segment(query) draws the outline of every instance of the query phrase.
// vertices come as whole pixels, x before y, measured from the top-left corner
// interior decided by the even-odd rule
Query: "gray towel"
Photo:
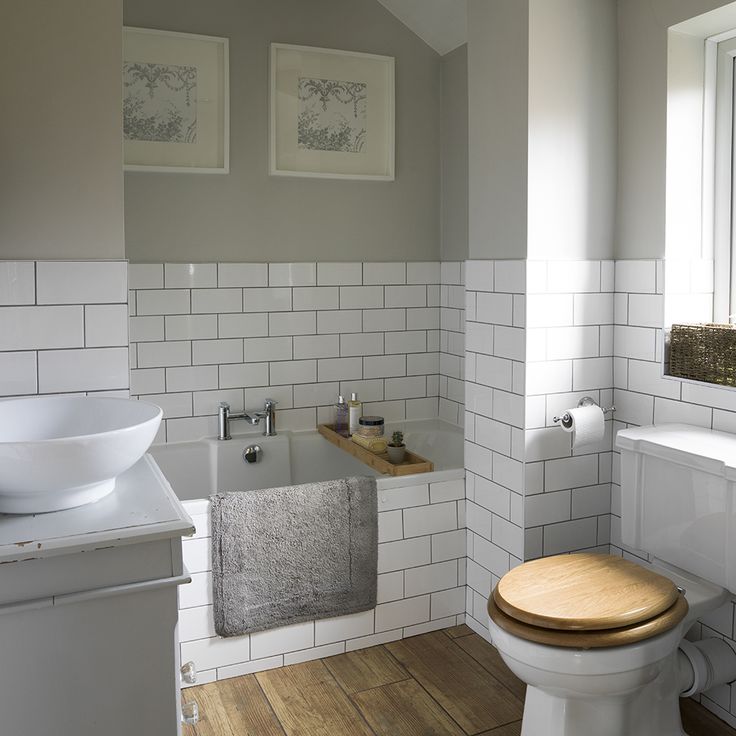
[[[216,493],[211,495],[213,580],[215,629],[218,635],[228,637],[310,620],[356,613],[375,607],[377,583],[377,501],[375,480],[366,476],[299,485],[243,492]]]

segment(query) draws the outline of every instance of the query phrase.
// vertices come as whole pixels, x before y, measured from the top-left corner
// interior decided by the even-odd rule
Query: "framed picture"
[[[123,125],[125,170],[131,171],[183,172],[196,173],[229,173],[229,118],[228,39],[139,28],[124,27],[123,39]]]
[[[391,181],[394,177],[394,139],[395,135],[394,90],[394,57],[282,44],[271,44],[271,58],[270,171],[271,175]]]

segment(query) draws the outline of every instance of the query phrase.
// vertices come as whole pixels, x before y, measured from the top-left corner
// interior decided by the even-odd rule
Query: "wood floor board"
[[[680,708],[684,730],[691,736],[734,736],[736,731],[723,721],[718,718],[703,706],[699,703],[689,698],[682,698],[680,701]]]
[[[249,675],[241,677],[227,679],[220,682],[221,699],[224,705],[232,727],[237,736],[284,736],[284,732],[261,688],[254,675]]]
[[[508,724],[479,735],[480,736],[520,736],[522,722],[520,721],[514,723]]]
[[[453,640],[455,644],[464,650],[521,700],[525,699],[526,685],[514,675],[503,661],[496,648],[480,636],[474,632],[470,635]]]
[[[453,639],[470,635],[474,633],[472,629],[465,624],[460,624],[460,625],[446,629],[444,629],[444,633]]]
[[[238,736],[231,727],[229,715],[222,700],[220,692],[222,683],[215,682],[195,687],[189,688],[182,693],[183,702],[195,701],[199,709],[199,721],[195,726],[183,725],[183,736]]]
[[[382,645],[338,655],[322,660],[329,670],[345,691],[349,694],[381,686],[408,679],[410,675],[389,653]]]
[[[355,736],[372,736],[372,732],[355,706],[341,688],[322,661],[318,660],[257,673],[256,678],[288,736],[333,736],[340,734]]]
[[[410,679],[356,693],[351,697],[371,727],[378,736],[464,736],[464,732],[414,679]]]
[[[468,734],[478,734],[521,719],[523,707],[521,701],[507,689],[474,659],[442,632],[434,632],[390,643],[385,646],[409,672]]]

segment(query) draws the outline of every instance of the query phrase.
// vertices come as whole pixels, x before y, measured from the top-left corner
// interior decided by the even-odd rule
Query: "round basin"
[[[162,412],[158,406],[146,402],[124,399],[89,397],[35,397],[0,401],[0,513],[35,513],[61,510],[94,502],[114,491],[116,477],[135,464],[150,447],[160,424]]]

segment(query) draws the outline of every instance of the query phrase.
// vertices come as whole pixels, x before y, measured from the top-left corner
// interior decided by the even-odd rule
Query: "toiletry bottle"
[[[349,422],[349,410],[348,405],[342,395],[338,395],[338,400],[334,407],[334,431],[343,436],[348,436]]]
[[[348,403],[349,411],[349,432],[351,435],[358,430],[359,424],[359,420],[362,415],[362,402],[359,401],[357,393],[352,392],[351,399]]]

